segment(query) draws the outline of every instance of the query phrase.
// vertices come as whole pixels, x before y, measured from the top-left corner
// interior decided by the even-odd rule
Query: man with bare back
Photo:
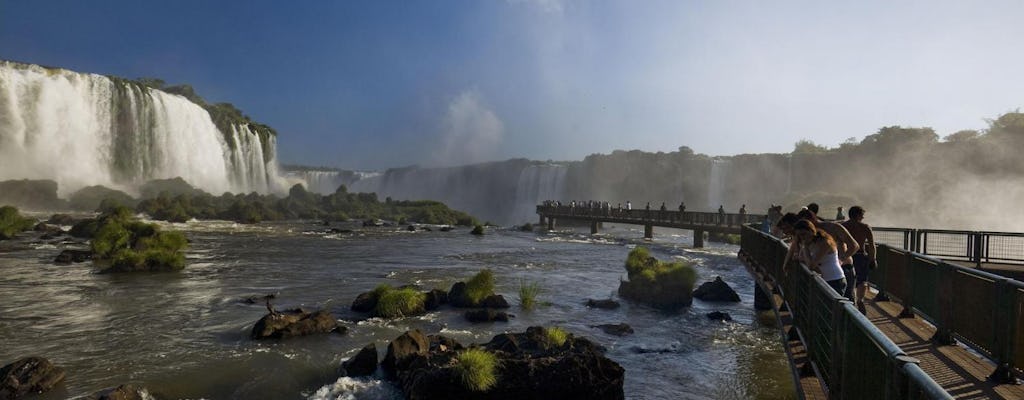
[[[856,242],[862,244],[860,249],[853,257],[854,267],[856,274],[856,288],[857,296],[855,301],[859,310],[863,313],[866,311],[863,303],[867,288],[867,283],[869,272],[876,264],[875,244],[872,231],[870,226],[862,222],[865,212],[863,208],[859,206],[854,206],[849,209],[849,219],[841,224],[850,232]]]

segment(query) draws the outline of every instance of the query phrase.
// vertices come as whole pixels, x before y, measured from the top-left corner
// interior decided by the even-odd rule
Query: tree
[[[998,137],[1019,137],[1024,138],[1024,113],[1019,112],[1019,109],[1014,111],[1006,113],[993,120],[988,120],[989,125],[988,134]]]
[[[880,128],[878,133],[866,136],[861,142],[861,146],[866,146],[871,150],[887,150],[894,151],[901,148],[909,146],[916,146],[932,144],[937,142],[938,136],[931,127],[916,128],[910,127],[905,128],[898,125]]]
[[[976,130],[961,130],[949,135],[948,135],[943,138],[944,141],[950,143],[958,143],[967,142],[976,139],[981,136],[980,132]]]
[[[829,150],[825,147],[817,144],[812,141],[806,139],[802,139],[796,143],[793,152],[794,154],[803,153],[824,153]]]

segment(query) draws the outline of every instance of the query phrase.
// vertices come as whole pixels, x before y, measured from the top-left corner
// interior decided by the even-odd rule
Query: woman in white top
[[[839,262],[836,242],[828,233],[816,228],[813,222],[803,218],[794,225],[794,234],[801,246],[800,260],[813,271],[820,273],[823,279],[840,295],[844,292],[846,285],[845,275]]]

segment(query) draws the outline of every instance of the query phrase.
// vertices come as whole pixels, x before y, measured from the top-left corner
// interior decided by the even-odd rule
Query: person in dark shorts
[[[863,222],[865,211],[861,206],[854,206],[849,209],[849,219],[841,224],[847,229],[857,242],[861,244],[859,251],[853,255],[854,268],[856,275],[856,303],[858,308],[862,313],[866,313],[866,309],[864,305],[864,300],[868,286],[869,272],[877,265],[875,248],[875,244],[871,227],[867,224]]]

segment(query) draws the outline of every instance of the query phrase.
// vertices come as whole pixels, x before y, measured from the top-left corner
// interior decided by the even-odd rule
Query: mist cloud
[[[485,102],[477,90],[471,89],[461,93],[450,102],[442,123],[441,148],[436,152],[435,165],[456,165],[481,162],[493,160],[499,157],[498,149],[503,140],[504,124]]]

